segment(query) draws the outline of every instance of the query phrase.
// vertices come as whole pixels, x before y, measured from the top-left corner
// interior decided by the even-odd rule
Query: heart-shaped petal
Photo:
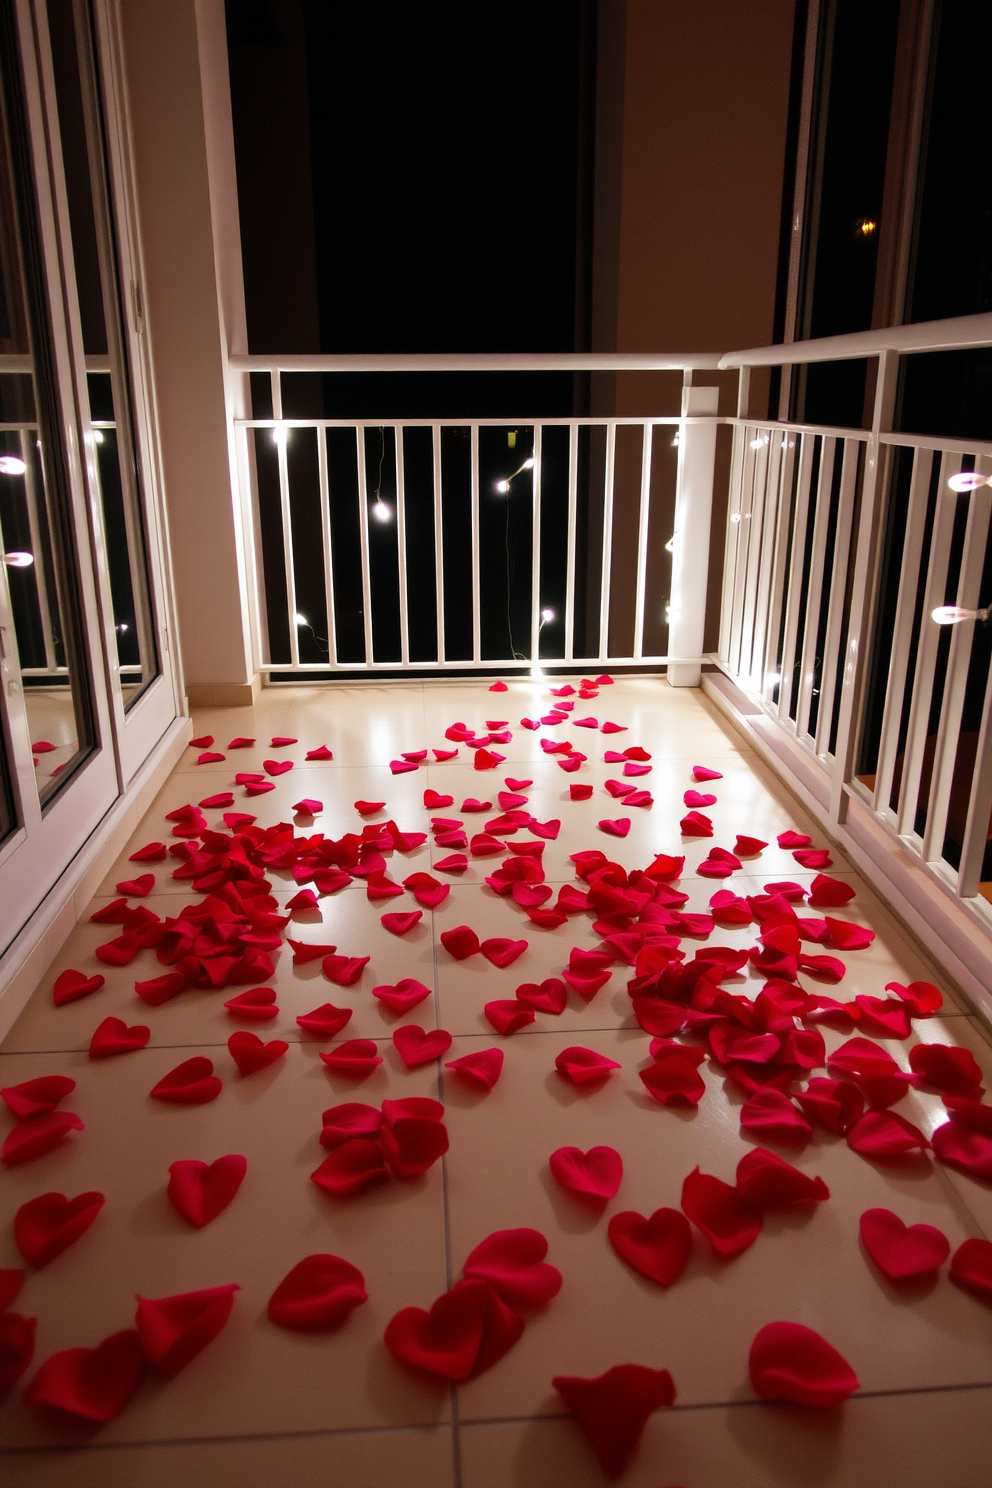
[[[150,1006],[159,1006],[170,1000],[184,990],[190,983],[184,972],[174,972],[144,981],[135,981],[135,993]]]
[[[500,999],[486,1003],[483,1010],[486,1018],[495,1031],[505,1036],[511,1035],[520,1029],[535,1022],[535,1012],[515,999]]]
[[[265,1068],[283,1056],[288,1050],[288,1045],[285,1041],[276,1039],[265,1044],[256,1034],[246,1031],[237,1031],[228,1038],[228,1049],[237,1066],[242,1077],[246,1076]]]
[[[38,1077],[25,1081],[18,1085],[0,1089],[0,1096],[16,1119],[20,1121],[52,1112],[60,1102],[76,1088],[76,1081],[66,1076],[53,1075]]]
[[[588,1198],[605,1201],[614,1197],[622,1181],[623,1165],[620,1154],[610,1147],[598,1146],[585,1152],[575,1147],[563,1147],[552,1153],[549,1159],[551,1171],[557,1182],[569,1192]]]
[[[928,1016],[938,1011],[943,1004],[943,997],[939,990],[932,984],[922,981],[916,981],[907,986],[896,982],[886,984],[885,991],[892,991],[909,1006],[914,1017]]]
[[[698,1167],[684,1179],[680,1205],[686,1215],[702,1232],[717,1254],[730,1259],[740,1254],[754,1242],[762,1228],[761,1216],[748,1207],[736,1190],[714,1176],[702,1173]]]
[[[4,1301],[5,1292],[0,1288],[0,1401],[8,1394],[30,1366],[34,1355],[37,1320],[6,1310],[19,1287]],[[24,1272],[9,1267],[0,1272],[0,1279],[18,1276],[23,1280]]]
[[[664,1287],[671,1286],[681,1275],[688,1261],[692,1247],[691,1227],[684,1214],[672,1208],[659,1208],[648,1219],[634,1211],[625,1211],[612,1216],[608,1225],[608,1238],[615,1252],[642,1275]]]
[[[836,1349],[812,1329],[793,1322],[773,1322],[762,1328],[753,1341],[749,1355],[749,1365],[752,1387],[760,1398],[822,1408],[833,1408],[843,1403],[859,1386],[859,1381],[847,1362]]]
[[[621,818],[617,819],[602,819],[597,824],[600,830],[609,835],[622,838],[628,835],[631,823],[630,818]]]
[[[528,1227],[494,1232],[476,1246],[466,1260],[463,1268],[464,1276],[488,1282],[505,1303],[536,1305],[550,1301],[562,1287],[562,1276],[557,1268],[544,1262],[549,1248],[546,1236]]]
[[[804,1144],[812,1138],[812,1125],[783,1091],[768,1087],[755,1092],[740,1109],[740,1128],[765,1140],[776,1140],[787,1143]]]
[[[567,1002],[567,992],[564,982],[557,978],[547,978],[541,984],[525,983],[517,987],[515,995],[517,1001],[527,1007],[559,1016],[564,1010]]]
[[[491,1091],[501,1074],[505,1055],[502,1049],[493,1048],[472,1053],[446,1063],[444,1068],[453,1070],[467,1085],[476,1090]]]
[[[218,1216],[233,1200],[246,1174],[247,1162],[243,1155],[229,1154],[218,1159],[210,1165],[198,1160],[180,1160],[171,1164],[167,1196],[175,1209],[193,1226],[201,1228]]]
[[[647,1069],[639,1071],[639,1076],[649,1094],[660,1104],[666,1106],[697,1106],[706,1089],[704,1082],[695,1063],[686,1057],[675,1056],[659,1061]]]
[[[273,988],[260,987],[248,990],[223,1003],[230,1016],[252,1021],[268,1021],[278,1016],[279,1009],[276,1003],[276,994]]]
[[[931,1137],[934,1153],[941,1162],[960,1170],[985,1183],[992,1183],[992,1136],[983,1131],[954,1119],[934,1129]]]
[[[357,800],[354,804],[356,810],[360,815],[365,816],[374,815],[383,810],[386,802],[382,801],[375,802],[362,800]]]
[[[67,969],[58,976],[53,987],[53,1001],[56,1006],[60,1006],[88,995],[100,989],[105,983],[105,978],[99,974],[89,977],[74,969]]]
[[[284,774],[293,768],[293,762],[288,760],[284,761],[266,760],[262,762],[265,771],[269,776],[274,777]]]
[[[379,1142],[363,1138],[354,1138],[335,1147],[311,1175],[311,1181],[325,1192],[336,1198],[348,1197],[373,1183],[387,1179],[389,1174]]]
[[[987,1304],[992,1304],[992,1242],[979,1238],[970,1238],[962,1243],[952,1257],[949,1274],[953,1281]]]
[[[605,1079],[615,1070],[622,1068],[621,1064],[593,1050],[580,1046],[571,1046],[561,1051],[556,1057],[555,1066],[559,1073],[573,1084],[580,1086],[596,1083]]]
[[[890,1281],[899,1282],[933,1277],[950,1254],[950,1244],[939,1229],[926,1224],[907,1225],[892,1211],[882,1208],[872,1208],[861,1214],[859,1230],[862,1243],[870,1258]]]
[[[698,811],[691,811],[680,821],[680,830],[682,835],[708,837],[713,835],[713,825],[710,819]]]
[[[503,937],[493,937],[481,943],[480,949],[483,955],[493,964],[501,969],[508,966],[527,950],[528,944],[526,940],[516,940]]]
[[[409,1068],[416,1068],[429,1063],[439,1058],[451,1047],[452,1035],[444,1030],[438,1029],[427,1031],[417,1025],[404,1025],[394,1030],[392,1037],[393,1043],[404,1063]]]
[[[747,1206],[760,1213],[823,1201],[829,1198],[829,1189],[818,1176],[810,1177],[766,1149],[759,1147],[747,1153],[739,1162],[737,1168],[737,1192]]]
[[[57,1110],[47,1114],[29,1118],[18,1123],[8,1134],[0,1151],[0,1162],[7,1166],[12,1166],[36,1159],[54,1148],[73,1130],[82,1130],[84,1125],[77,1113]]]
[[[44,1193],[20,1206],[13,1218],[13,1239],[25,1260],[37,1268],[43,1267],[79,1239],[94,1222],[105,1202],[105,1195],[96,1191],[79,1194],[73,1200],[58,1192]]]
[[[107,1017],[96,1029],[91,1038],[88,1052],[91,1059],[103,1058],[137,1050],[146,1046],[150,1039],[150,1029],[143,1025],[127,1026],[122,1020],[115,1017]]]
[[[917,1155],[930,1145],[921,1131],[908,1121],[891,1111],[873,1111],[869,1110],[846,1131],[846,1140],[852,1150],[867,1158],[875,1160],[892,1160]]]
[[[675,1387],[668,1370],[656,1370],[636,1364],[616,1365],[597,1378],[555,1376],[552,1383],[579,1424],[606,1476],[614,1480],[621,1476],[633,1456],[648,1418],[655,1410],[672,1406],[676,1395]]]
[[[375,1139],[383,1126],[383,1114],[378,1108],[363,1103],[349,1102],[330,1108],[322,1113],[321,1145],[331,1150],[354,1138]]]
[[[115,886],[117,893],[131,897],[144,897],[154,888],[156,880],[154,874],[150,873],[139,876],[137,879],[123,881]]]
[[[204,1104],[213,1101],[221,1092],[223,1082],[213,1074],[213,1063],[208,1057],[196,1056],[178,1065],[160,1080],[149,1093],[152,1098],[179,1104]]]
[[[981,1068],[968,1049],[940,1044],[919,1044],[909,1051],[909,1061],[911,1069],[925,1078],[928,1084],[951,1095],[968,1096],[980,1085],[983,1078]]]
[[[368,1300],[363,1273],[343,1258],[328,1254],[315,1254],[306,1257],[295,1265],[278,1285],[270,1298],[266,1314],[274,1324],[290,1330],[304,1332],[321,1332],[333,1330],[343,1325],[355,1308]]]
[[[42,1364],[23,1395],[26,1403],[41,1409],[54,1411],[78,1423],[104,1424],[115,1418],[126,1404],[138,1383],[144,1366],[144,1358],[138,1332],[126,1330],[110,1336],[95,1348],[71,1348],[52,1355]]]
[[[395,1177],[401,1180],[408,1180],[424,1174],[449,1148],[448,1130],[441,1121],[413,1116],[395,1118],[381,1130],[380,1137],[384,1156]]]
[[[441,933],[439,938],[446,951],[456,960],[463,960],[479,952],[481,945],[476,933],[467,926],[462,925]]]
[[[353,1010],[337,1008],[328,1002],[311,1011],[296,1018],[297,1024],[313,1037],[324,1038],[334,1037],[351,1019]]]
[[[322,968],[325,976],[337,985],[344,986],[354,986],[360,979],[370,957],[349,957],[341,955],[329,955],[322,960]]]
[[[431,989],[414,978],[406,978],[394,985],[380,985],[372,989],[372,995],[396,1013],[403,1014],[431,996]]]
[[[333,752],[325,745],[321,745],[313,749],[308,751],[305,757],[307,761],[328,761],[333,759]]]
[[[455,1289],[438,1298],[429,1311],[416,1307],[408,1307],[395,1314],[385,1329],[384,1341],[388,1350],[398,1360],[442,1379],[461,1382],[470,1378],[483,1343],[485,1317],[478,1292],[473,1289]]]
[[[375,1041],[367,1039],[352,1039],[337,1046],[330,1052],[320,1052],[321,1061],[329,1068],[338,1072],[363,1077],[371,1072],[383,1063],[383,1057],[379,1055]]]
[[[172,1378],[217,1337],[227,1322],[233,1307],[234,1292],[241,1289],[236,1283],[158,1299],[137,1297],[136,1326],[145,1356],[165,1378]]]

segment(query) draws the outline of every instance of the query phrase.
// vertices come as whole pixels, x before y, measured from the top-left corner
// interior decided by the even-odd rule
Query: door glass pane
[[[93,427],[97,477],[104,522],[111,599],[124,705],[128,709],[158,672],[141,501],[141,475],[134,431],[122,300],[102,125],[99,80],[95,62],[89,7],[85,0],[48,0],[47,7],[77,291],[87,371],[90,421]]]
[[[52,372],[51,335],[46,302],[35,198],[31,181],[17,49],[9,0],[0,4],[0,422],[0,554],[13,635],[0,637],[8,654],[5,682],[9,700],[23,697],[40,799],[45,803],[61,787],[96,744],[89,670],[83,647],[83,629],[72,524],[69,480],[63,457],[60,410]]]

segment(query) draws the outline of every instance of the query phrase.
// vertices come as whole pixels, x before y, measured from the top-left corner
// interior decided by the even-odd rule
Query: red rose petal
[[[348,1022],[352,1016],[352,1009],[341,1009],[325,1003],[311,1012],[297,1017],[296,1023],[314,1037],[326,1038],[334,1037]]]
[[[385,806],[385,802],[374,802],[359,800],[354,803],[355,808],[361,816],[373,815],[383,810]]]
[[[122,1020],[114,1017],[108,1017],[97,1027],[92,1036],[89,1047],[89,1057],[93,1059],[102,1058],[137,1050],[146,1046],[150,1039],[150,1029],[142,1025],[127,1026]]]
[[[573,783],[569,785],[570,799],[574,801],[589,800],[593,793],[593,785]]]
[[[599,1146],[584,1152],[576,1147],[563,1147],[552,1153],[549,1159],[551,1171],[557,1182],[566,1190],[581,1196],[605,1201],[614,1197],[619,1188],[623,1173],[623,1164],[620,1155],[611,1147]]]
[[[860,1235],[863,1246],[871,1259],[889,1280],[895,1282],[933,1277],[950,1254],[949,1242],[940,1230],[926,1224],[907,1225],[892,1211],[882,1208],[865,1210],[860,1219]]]
[[[240,1289],[236,1283],[157,1299],[137,1297],[136,1324],[142,1349],[146,1357],[163,1376],[172,1378],[217,1337],[227,1322],[233,1307],[234,1292]]]
[[[343,1325],[355,1308],[368,1300],[363,1274],[354,1265],[339,1257],[328,1254],[315,1254],[306,1257],[290,1270],[276,1288],[269,1300],[266,1314],[276,1326],[299,1332],[321,1332],[333,1330]]]
[[[293,811],[300,814],[313,816],[319,814],[323,811],[323,803],[317,799],[311,798],[303,798],[292,807]]]
[[[504,1051],[498,1047],[472,1053],[446,1063],[444,1067],[452,1070],[471,1088],[479,1090],[490,1091],[498,1080],[502,1071],[504,1060]]]
[[[769,843],[754,837],[737,834],[734,852],[737,857],[749,857],[759,855]]]
[[[329,1068],[342,1073],[364,1076],[383,1063],[382,1057],[378,1054],[375,1042],[368,1039],[352,1039],[335,1047],[331,1052],[320,1052],[321,1061]]]
[[[815,1117],[833,1134],[842,1135],[860,1118],[864,1110],[864,1098],[858,1089],[844,1081],[815,1077],[808,1082],[806,1090],[797,1094],[796,1100],[807,1116]]]
[[[255,988],[244,992],[223,1003],[230,1016],[237,1017],[250,1021],[268,1021],[278,1016],[279,1010],[276,1004],[276,992],[271,988]]]
[[[207,751],[198,756],[195,763],[199,766],[214,763],[221,762],[226,758],[223,753]]]
[[[432,788],[427,788],[423,794],[423,803],[425,808],[429,810],[447,807],[453,805],[453,797],[449,795],[443,795],[439,793]]]
[[[866,948],[872,944],[875,938],[875,932],[871,929],[827,916],[825,919],[828,935],[825,943],[840,949],[854,950]]]
[[[859,1381],[847,1362],[834,1347],[810,1328],[791,1322],[773,1322],[762,1328],[753,1340],[749,1355],[749,1366],[752,1385],[759,1398],[821,1408],[831,1408],[841,1405],[859,1386]]]
[[[704,766],[696,765],[692,769],[693,778],[698,782],[719,779],[723,778],[722,773]]]
[[[321,745],[307,752],[305,758],[308,761],[328,761],[333,759],[333,752],[325,745]]]
[[[832,867],[832,861],[829,851],[825,849],[818,849],[800,848],[793,851],[793,856],[803,867],[820,869]]]
[[[380,985],[372,989],[372,995],[393,1011],[401,1014],[408,1011],[431,995],[431,989],[414,978],[406,978],[394,985]]]
[[[629,818],[620,818],[615,820],[607,819],[600,820],[597,824],[600,830],[609,835],[623,838],[628,835],[631,822]]]
[[[882,1037],[905,1039],[911,1032],[910,1009],[899,999],[883,999],[862,994],[856,994],[854,1001],[860,1012],[859,1024],[867,1033]]]
[[[713,828],[712,821],[701,813],[696,811],[691,811],[680,821],[680,830],[683,836],[695,836],[708,837],[713,835]]]
[[[952,1258],[948,1274],[953,1281],[987,1304],[992,1304],[992,1242],[978,1237],[963,1241]]]
[[[24,1259],[37,1268],[43,1267],[78,1240],[94,1222],[105,1202],[105,1196],[98,1192],[86,1192],[68,1200],[64,1194],[50,1191],[28,1201],[16,1211],[13,1222],[14,1240]]]
[[[416,1068],[429,1063],[439,1058],[450,1048],[452,1041],[451,1033],[441,1029],[427,1031],[416,1025],[404,1025],[394,1030],[392,1037],[393,1044],[407,1068]]]
[[[60,1006],[88,995],[100,989],[105,983],[105,978],[99,974],[89,977],[74,969],[68,969],[60,974],[53,985],[53,1001],[55,1006]]]
[[[0,1401],[4,1398],[28,1369],[32,1361],[34,1354],[37,1319],[25,1317],[5,1309],[19,1289],[19,1285],[8,1295],[0,1285]],[[24,1272],[10,1268],[0,1271],[0,1284],[5,1278],[20,1277],[23,1282]]]
[[[461,875],[467,868],[469,860],[461,853],[454,853],[434,863],[434,870]]]
[[[564,983],[556,978],[547,978],[541,984],[525,983],[517,987],[515,995],[517,1001],[527,1007],[559,1016],[564,1010],[567,1000],[567,992]]]
[[[448,1150],[449,1144],[447,1129],[441,1121],[417,1117],[399,1117],[388,1124],[380,1134],[384,1156],[395,1177],[401,1180],[410,1180],[423,1174]]]
[[[360,979],[370,957],[348,957],[341,955],[329,955],[322,960],[322,968],[326,977],[337,985],[344,986],[354,986]]]
[[[242,748],[252,747],[256,742],[254,738],[249,738],[241,736],[237,736],[228,743],[227,750]]]
[[[211,1059],[201,1056],[197,1056],[183,1062],[167,1073],[149,1092],[151,1098],[179,1104],[204,1104],[213,1101],[221,1092],[223,1082],[213,1074],[213,1065]]]
[[[348,1197],[373,1183],[385,1180],[389,1175],[379,1143],[365,1138],[354,1138],[336,1147],[311,1175],[311,1180],[325,1192],[336,1198]]]
[[[493,964],[501,969],[506,967],[518,958],[527,948],[528,944],[527,940],[515,940],[503,937],[493,937],[481,943],[480,948],[483,955]]]
[[[697,1106],[705,1091],[706,1087],[695,1063],[687,1058],[676,1056],[665,1059],[639,1072],[640,1079],[653,1099],[663,1106]]]
[[[146,862],[159,862],[165,860],[168,850],[165,843],[158,842],[152,842],[128,856],[130,861]]]
[[[535,1022],[535,1012],[515,999],[500,999],[486,1003],[483,1010],[486,1018],[495,1031],[506,1037]]]
[[[394,776],[415,771],[420,767],[417,762],[400,759],[389,761],[389,767],[391,772]]]
[[[703,1174],[698,1167],[683,1180],[681,1206],[688,1219],[698,1227],[717,1254],[729,1259],[738,1256],[754,1242],[762,1228],[761,1216],[746,1206],[736,1190],[712,1175]]]
[[[896,982],[886,984],[885,991],[892,991],[909,1006],[914,1017],[928,1016],[939,1010],[943,1004],[943,997],[937,988],[928,982],[918,981],[905,986]]]
[[[808,835],[801,834],[789,829],[777,835],[777,843],[781,848],[790,849],[811,846],[812,840]]]
[[[812,1136],[812,1125],[784,1092],[769,1087],[754,1092],[741,1109],[740,1118],[741,1129],[767,1140],[777,1140],[785,1142],[808,1142]]]
[[[265,1043],[255,1034],[247,1031],[237,1031],[228,1038],[228,1049],[235,1062],[242,1077],[249,1075],[262,1069],[273,1063],[287,1052],[289,1045],[283,1040],[275,1040]]]
[[[56,1146],[73,1130],[82,1130],[84,1125],[77,1113],[58,1110],[19,1122],[8,1134],[0,1151],[0,1162],[7,1166],[14,1166],[40,1157]]]
[[[463,960],[479,952],[481,945],[475,932],[466,926],[459,926],[450,930],[442,932],[439,938],[446,951],[456,960]]]
[[[435,747],[432,751],[438,763],[450,760],[456,757],[458,753],[458,748],[450,750],[440,750]]]
[[[918,1044],[909,1051],[909,1061],[911,1069],[925,1078],[928,1084],[949,1094],[967,1096],[979,1086],[983,1077],[981,1069],[971,1052],[964,1048],[947,1046],[939,1044]]]
[[[383,1339],[388,1350],[400,1361],[443,1379],[460,1382],[470,1377],[483,1341],[485,1316],[476,1290],[456,1290],[439,1297],[429,1311],[415,1307],[408,1307],[395,1314],[386,1327]]]
[[[507,1305],[523,1303],[532,1306],[548,1302],[556,1296],[562,1286],[562,1275],[557,1268],[545,1262],[549,1246],[546,1237],[535,1229],[520,1228],[494,1232],[476,1246],[465,1261],[463,1272],[466,1277],[487,1282]]]
[[[824,1201],[830,1197],[829,1189],[818,1176],[810,1177],[766,1149],[758,1147],[746,1154],[737,1165],[737,1192],[748,1207],[761,1213],[774,1210]]]
[[[716,804],[718,798],[714,795],[701,793],[693,789],[684,791],[683,802],[686,807],[693,808],[704,808]]]
[[[18,1121],[48,1114],[69,1094],[76,1088],[76,1081],[66,1076],[53,1075],[33,1078],[18,1085],[0,1089],[0,1096]]]
[[[648,1219],[633,1210],[612,1215],[608,1225],[608,1238],[615,1252],[642,1275],[664,1287],[672,1285],[681,1275],[688,1261],[692,1247],[691,1229],[688,1221],[680,1211],[669,1208],[659,1208]]]
[[[246,1174],[248,1161],[240,1154],[231,1154],[220,1157],[210,1165],[198,1160],[178,1160],[169,1166],[170,1177],[166,1196],[177,1212],[195,1227],[202,1228],[218,1216],[233,1200]]]
[[[847,1130],[846,1139],[850,1148],[865,1157],[877,1160],[889,1160],[902,1158],[924,1151],[930,1145],[921,1131],[905,1119],[890,1111],[868,1111]]]
[[[621,1064],[606,1057],[593,1050],[579,1046],[570,1046],[559,1053],[555,1060],[555,1066],[559,1073],[573,1084],[581,1086],[601,1081],[611,1074],[613,1070],[622,1068]]]
[[[635,1364],[616,1365],[597,1378],[555,1376],[552,1383],[579,1424],[606,1476],[614,1480],[621,1476],[636,1450],[648,1417],[658,1409],[672,1406],[677,1392],[669,1372]]]
[[[199,802],[200,807],[211,809],[217,809],[232,806],[234,802],[234,797],[232,792],[223,792],[210,795]],[[163,851],[162,858],[166,855]],[[122,892],[128,892],[125,890],[119,890]]]
[[[29,1405],[58,1412],[63,1416],[88,1425],[105,1424],[117,1416],[127,1403],[141,1376],[144,1360],[138,1334],[135,1330],[126,1330],[110,1336],[95,1348],[71,1348],[52,1355],[43,1363],[25,1391],[24,1398]]]
[[[935,1129],[931,1138],[934,1153],[941,1162],[955,1168],[985,1183],[992,1183],[992,1137],[985,1132],[952,1119]]]

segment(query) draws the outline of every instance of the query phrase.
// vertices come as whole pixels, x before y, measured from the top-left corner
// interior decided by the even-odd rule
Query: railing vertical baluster
[[[769,442],[762,503],[763,509],[760,562],[757,571],[753,630],[749,655],[748,672],[753,689],[760,694],[763,690],[771,598],[771,578],[773,569],[781,490],[782,440],[777,430],[768,430]]]
[[[778,713],[779,720],[784,723],[790,718],[792,697],[795,685],[795,658],[799,641],[798,622],[802,591],[803,556],[809,517],[809,499],[811,486],[814,437],[809,434],[797,435],[796,439],[801,439],[800,462],[795,509],[792,529],[791,566],[788,578],[788,593],[779,690]]]
[[[471,462],[471,548],[473,661],[478,664],[481,658],[481,585],[480,562],[480,483],[479,460],[479,424],[472,424],[470,428]],[[509,491],[505,498],[508,502],[511,498]]]
[[[362,577],[364,636],[366,664],[371,664],[375,661],[373,636],[368,501],[365,438],[365,427],[357,426],[356,433],[360,538],[361,572]]]
[[[739,503],[736,513],[736,548],[728,656],[728,663],[735,674],[740,675],[741,666],[742,618],[751,535],[751,520],[756,460],[749,436],[755,430],[745,424],[742,431],[744,443]]]
[[[843,664],[839,651],[847,585],[860,440],[844,439],[843,444],[841,481],[839,493],[829,602],[821,668],[820,702],[817,717],[815,749],[818,756],[829,753],[830,739],[838,673]]]
[[[952,626],[942,702],[935,749],[923,850],[924,859],[929,862],[941,858],[951,797],[974,633],[973,623]],[[990,494],[987,487],[974,492],[970,497],[966,531],[960,568],[956,604],[972,611],[978,607],[990,525]],[[934,625],[927,614],[922,623]]]
[[[616,422],[612,420],[607,423],[607,438],[604,483],[604,497],[599,634],[599,655],[604,659],[609,657],[609,621],[611,582],[615,471]]]
[[[291,508],[289,486],[287,445],[290,432],[284,427],[276,430],[278,474],[280,493],[280,505],[283,539],[284,566],[291,659],[291,663],[295,668],[300,665],[298,627],[297,618],[298,610],[296,594]]]
[[[739,532],[744,463],[743,452],[746,447],[744,427],[738,425],[733,427],[731,468],[727,509],[719,643],[718,657],[729,667],[731,663],[730,655],[734,593],[739,545]]]
[[[636,566],[636,589],[633,657],[639,661],[643,655],[643,640],[646,592],[647,545],[649,528],[653,431],[654,426],[649,420],[642,424],[642,457]]]
[[[27,430],[21,429],[19,437],[22,459],[25,465],[24,480],[29,533],[32,553],[40,556],[32,567],[38,598],[47,668],[53,674],[56,670],[56,656],[49,596],[44,564],[40,558],[46,546],[42,541],[38,509],[38,495],[32,446],[32,434]]]
[[[834,436],[823,436],[821,444],[821,455],[817,483],[817,494],[807,595],[796,720],[796,733],[799,738],[809,737],[809,721],[812,705],[821,600],[824,581],[824,568],[837,440]]]
[[[773,562],[769,583],[770,597],[764,649],[761,661],[761,696],[769,705],[773,705],[773,695],[776,684],[777,647],[783,619],[787,573],[786,561],[792,512],[792,486],[795,463],[796,436],[791,430],[780,435],[785,452],[780,464],[776,527],[773,543]],[[781,689],[781,674],[776,685]]]
[[[532,481],[532,554],[531,577],[531,625],[530,658],[533,665],[539,665],[541,618],[541,489],[542,426],[536,423],[534,430]]]
[[[443,665],[445,661],[445,629],[444,606],[442,481],[441,428],[435,423],[432,427],[433,443],[434,532],[436,617],[437,662]]]
[[[971,898],[977,895],[982,878],[982,869],[988,842],[989,823],[992,816],[992,667],[990,667],[986,685],[982,719],[977,745],[976,758],[958,875],[957,890],[960,897]]]
[[[396,479],[396,496],[397,552],[402,666],[409,666],[409,631],[405,504],[404,426],[397,424],[394,428],[394,436]]]
[[[922,617],[899,796],[896,829],[901,837],[914,833],[930,712],[940,629],[930,621],[931,610],[943,603],[955,514],[955,502],[947,498],[945,490],[949,461],[946,454],[941,457],[935,520],[933,528],[922,612]]]
[[[337,663],[336,639],[336,629],[330,512],[329,474],[327,452],[327,430],[318,426],[315,430],[317,441],[320,514],[328,652],[328,660],[332,666]]]
[[[744,576],[740,636],[739,673],[746,686],[752,682],[751,666],[755,629],[757,621],[758,587],[764,535],[766,505],[768,497],[770,436],[757,427],[754,436],[763,442],[756,452],[753,468],[752,498],[748,523],[747,560]]]
[[[877,759],[873,806],[874,812],[886,818],[893,817],[890,802],[895,762],[898,748],[917,593],[921,568],[921,558],[933,457],[929,451],[915,450],[911,478],[897,602],[890,650],[881,734]]]
[[[566,544],[566,589],[564,622],[565,630],[565,662],[571,662],[574,658],[574,619],[576,540],[578,461],[578,425],[572,422],[569,427],[569,459],[568,510]]]
[[[236,454],[238,463],[242,524],[248,583],[248,603],[252,650],[252,664],[255,671],[271,661],[268,645],[268,631],[264,589],[259,573],[261,548],[257,482],[254,447],[257,430],[244,427],[236,428]]]

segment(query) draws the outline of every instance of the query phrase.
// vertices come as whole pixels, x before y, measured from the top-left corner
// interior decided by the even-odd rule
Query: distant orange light
[[[877,229],[877,222],[870,219],[863,219],[857,224],[859,232],[866,238],[872,235]]]

